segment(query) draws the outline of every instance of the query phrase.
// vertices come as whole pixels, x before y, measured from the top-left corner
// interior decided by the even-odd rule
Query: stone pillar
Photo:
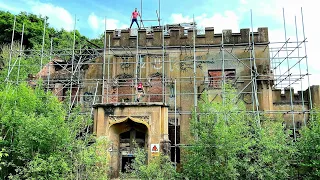
[[[145,46],[146,44],[146,37],[147,37],[146,33],[146,29],[139,29],[138,32],[139,38],[138,36],[139,42],[139,46]]]
[[[224,40],[224,44],[232,44],[233,43],[232,34],[232,30],[224,30],[222,31],[224,36],[223,38]]]
[[[240,39],[240,43],[248,43],[249,42],[249,38],[250,30],[249,28],[243,28],[245,29],[240,29],[240,35],[241,33]]]
[[[170,32],[170,40],[169,45],[174,46],[180,45],[181,44],[180,41],[180,30],[178,29],[171,29]]]
[[[130,31],[128,30],[121,30],[120,43],[121,46],[128,47],[130,44],[130,40],[129,42],[130,36]]]
[[[292,97],[292,101],[294,98],[294,90],[292,86],[291,88],[291,94],[290,92],[290,88],[286,88],[284,89],[285,95],[286,100],[290,102]]]
[[[213,44],[214,42],[214,28],[212,27],[206,27],[205,30],[205,38],[206,44]]]
[[[159,47],[157,46],[162,46],[162,29],[154,29],[153,41],[152,45],[155,46]]]
[[[193,45],[193,38],[196,38],[197,32],[196,28],[194,31],[196,32],[193,32],[193,28],[189,28],[191,29],[188,29],[188,33],[187,38],[188,39],[187,42],[188,45]],[[193,33],[195,33],[195,37],[193,37]]]
[[[104,114],[104,108],[102,107],[98,107],[97,112],[96,119],[95,123],[96,121],[96,132],[95,132],[97,136],[97,137],[106,135],[106,131],[105,133],[106,127]]]
[[[268,28],[266,27],[261,27],[263,28],[258,28],[258,34],[259,32],[258,41],[261,42],[269,42],[268,32]]]
[[[171,150],[170,152],[171,148],[171,141],[169,140],[164,140],[160,142],[160,144],[161,152],[166,155],[171,156]]]
[[[163,137],[160,143],[160,146],[161,152],[165,154],[170,156],[171,143],[169,139],[168,121],[168,109],[167,107],[163,107],[162,106],[161,111],[162,119],[161,117],[162,123],[162,137]]]
[[[93,127],[93,131],[94,133],[97,132],[97,122],[98,114],[98,110],[95,108],[93,112],[94,114]]]
[[[311,94],[311,98],[313,107],[314,108],[320,107],[320,86],[318,85],[314,85],[310,87]],[[305,100],[310,101],[309,94],[306,98],[305,96]]]
[[[109,35],[110,37],[110,47],[114,45],[113,42],[114,34],[114,30],[106,30],[106,43],[107,47],[106,45],[107,49],[109,46]]]
[[[273,94],[272,89],[270,83],[266,82],[261,82],[261,84],[259,86],[259,91],[262,93],[258,95],[259,99],[260,110],[265,111],[273,110]]]

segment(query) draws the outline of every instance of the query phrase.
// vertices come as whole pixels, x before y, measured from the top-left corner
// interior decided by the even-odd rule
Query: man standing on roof
[[[136,7],[134,12],[132,12],[131,20],[131,24],[129,29],[131,29],[132,26],[135,21],[138,27],[139,28],[140,28],[137,20],[138,16],[140,16],[139,11],[138,13],[137,9]]]

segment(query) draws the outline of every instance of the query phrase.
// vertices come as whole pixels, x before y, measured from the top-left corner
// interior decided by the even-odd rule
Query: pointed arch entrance
[[[131,164],[133,159],[135,158],[135,154],[134,150],[139,147],[140,148],[145,149],[148,147],[149,137],[149,124],[142,119],[142,117],[133,117],[127,116],[129,117],[123,117],[119,116],[110,121],[109,128],[109,137],[112,143],[113,151],[117,151],[112,154],[112,165],[113,169],[117,169],[117,172],[126,172],[126,167]]]
[[[97,136],[107,136],[111,144],[108,148],[110,153],[110,157],[109,161],[110,165],[110,173],[112,178],[117,178],[122,170],[123,172],[126,163],[131,161],[134,157],[134,151],[135,145],[134,140],[136,142],[136,146],[143,148],[148,152],[148,162],[153,156],[157,156],[161,152],[169,155],[170,151],[170,143],[168,135],[168,105],[161,103],[154,102],[152,103],[123,103],[101,104],[94,104],[95,109],[93,131]],[[156,145],[159,151],[155,152],[150,147]]]

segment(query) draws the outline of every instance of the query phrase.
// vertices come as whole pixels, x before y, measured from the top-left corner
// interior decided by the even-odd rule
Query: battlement
[[[284,91],[284,93],[281,92],[281,89],[275,89],[273,90],[273,94],[274,104],[290,104],[291,100],[290,95],[290,88],[285,88]],[[292,102],[295,104],[302,104],[303,100],[307,105],[309,101],[309,99],[308,95],[309,91],[308,89],[304,91],[297,91],[297,93],[294,93],[294,89],[292,88],[291,87]],[[303,94],[303,98],[302,100],[302,96]]]
[[[164,38],[165,46],[188,46],[193,45],[193,29],[185,29],[182,27],[178,28],[170,29],[169,30],[168,34],[164,34]],[[137,36],[130,36],[130,30],[126,29],[119,32],[112,30],[107,30],[106,32],[107,38],[110,36],[110,47],[136,47]],[[138,38],[139,46],[148,47],[161,47],[163,41],[162,37],[163,30],[157,26],[152,29],[152,33],[147,33],[147,29],[138,29]],[[223,30],[224,38],[224,44],[235,45],[242,45],[249,42],[249,36],[252,37],[252,32],[251,34],[249,27],[244,29],[240,29],[240,33],[233,33],[232,30]],[[222,41],[222,33],[218,34],[214,34],[214,28],[212,27],[205,28],[205,33],[200,35],[195,32],[196,36],[195,43],[197,45],[220,45]],[[268,33],[268,28],[262,27],[258,28],[258,32],[253,32],[254,40],[255,43],[260,43],[265,44],[269,42]],[[107,39],[107,45],[109,44]],[[187,34],[184,33],[187,31]]]

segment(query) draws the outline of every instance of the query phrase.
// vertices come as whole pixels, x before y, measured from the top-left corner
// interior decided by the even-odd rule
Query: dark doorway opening
[[[143,124],[134,122],[130,119],[126,120],[128,121],[123,122],[122,127],[119,124],[119,129],[123,128],[128,131],[126,131],[119,134],[119,153],[120,151],[119,157],[120,163],[119,163],[121,171],[122,173],[126,173],[135,158],[135,149],[138,148],[144,149],[146,146],[148,128]]]
[[[121,172],[127,172],[128,168],[130,168],[132,161],[133,163],[134,157],[132,156],[122,156],[122,163]]]

